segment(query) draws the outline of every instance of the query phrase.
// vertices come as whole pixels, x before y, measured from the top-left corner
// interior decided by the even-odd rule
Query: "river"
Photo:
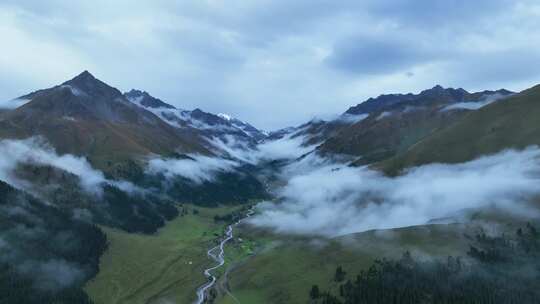
[[[203,304],[207,295],[207,291],[212,288],[216,281],[217,280],[215,276],[211,274],[211,271],[215,270],[223,266],[225,262],[224,257],[224,247],[227,242],[233,238],[233,228],[239,224],[244,220],[253,214],[253,210],[249,210],[245,217],[237,222],[230,225],[226,227],[225,237],[220,241],[219,245],[212,248],[207,251],[207,255],[215,261],[217,265],[204,270],[204,275],[210,280],[198,288],[196,293],[197,295],[197,299],[196,304]]]

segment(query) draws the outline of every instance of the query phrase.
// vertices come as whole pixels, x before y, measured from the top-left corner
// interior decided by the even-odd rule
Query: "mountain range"
[[[0,138],[22,138],[38,135],[42,136],[54,146],[58,152],[84,156],[97,168],[113,175],[130,161],[138,161],[149,155],[171,155],[176,153],[185,154],[220,155],[227,154],[215,144],[216,139],[238,148],[255,148],[257,143],[279,139],[287,136],[304,138],[304,145],[317,145],[317,152],[328,155],[333,154],[345,155],[356,159],[356,164],[365,164],[383,160],[400,154],[428,136],[450,125],[471,113],[498,100],[515,95],[515,93],[504,89],[470,93],[463,89],[444,88],[439,85],[416,94],[389,94],[370,99],[349,108],[337,118],[330,121],[313,120],[301,125],[267,133],[247,123],[225,114],[213,114],[200,109],[190,110],[180,109],[157,98],[144,91],[134,89],[124,93],[95,78],[88,70],[56,87],[39,90],[11,101],[22,105],[12,110],[3,111],[0,115]]]
[[[313,119],[300,125],[271,132],[266,132],[227,114],[181,109],[142,90],[133,89],[123,93],[85,71],[72,79],[53,87],[36,91],[14,99],[9,107],[0,111],[0,146],[7,154],[0,160],[0,210],[11,210],[0,215],[0,249],[8,242],[18,253],[8,261],[0,254],[0,268],[8,271],[5,277],[0,271],[0,289],[17,285],[9,300],[22,303],[35,301],[43,296],[51,303],[91,303],[82,287],[99,271],[98,261],[108,245],[103,229],[113,236],[117,233],[156,234],[166,223],[191,211],[194,231],[189,240],[202,238],[206,247],[213,239],[194,219],[199,208],[214,221],[203,218],[204,224],[215,229],[223,218],[238,219],[238,214],[217,214],[210,207],[220,207],[230,213],[234,206],[275,199],[273,181],[289,183],[278,179],[284,166],[297,164],[309,154],[353,166],[368,167],[390,177],[405,175],[410,168],[433,163],[462,163],[508,149],[523,149],[532,145],[540,145],[540,85],[517,93],[502,89],[491,91],[469,92],[461,88],[445,88],[439,85],[418,93],[380,95],[352,106],[333,120]],[[30,267],[41,270],[51,267],[77,269],[69,284],[54,286],[52,294],[39,289],[48,276],[31,278],[13,264],[31,261]],[[291,149],[291,141],[301,153],[285,160],[261,157],[267,150],[286,159],[281,150]],[[29,146],[22,157],[6,149],[14,142]],[[97,191],[93,192],[85,188],[86,178]],[[65,249],[62,244],[69,241],[77,245]],[[8,186],[10,179],[20,183]],[[93,244],[91,250],[80,244]],[[9,164],[10,157],[16,160],[17,164]],[[33,144],[46,143],[48,147]]]

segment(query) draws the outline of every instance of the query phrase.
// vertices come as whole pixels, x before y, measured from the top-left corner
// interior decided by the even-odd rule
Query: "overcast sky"
[[[85,70],[122,91],[138,88],[179,107],[189,109],[198,107],[211,112],[225,112],[265,129],[273,129],[301,123],[313,117],[327,117],[344,111],[350,106],[382,93],[415,92],[438,84],[474,90],[504,88],[520,90],[540,82],[540,2],[536,0],[511,1],[507,0],[349,0],[241,1],[235,0],[143,1],[1,0],[0,5],[0,99],[7,100],[40,88],[49,87],[64,81]]]

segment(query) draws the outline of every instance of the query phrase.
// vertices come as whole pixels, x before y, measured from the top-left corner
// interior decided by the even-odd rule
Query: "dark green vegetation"
[[[66,303],[91,303],[90,299],[82,289],[84,282],[95,275],[98,271],[99,258],[105,250],[107,245],[105,235],[94,225],[74,219],[71,215],[49,206],[25,193],[15,189],[0,180],[0,303]]]
[[[154,182],[161,181],[160,187],[164,193],[181,201],[188,202],[202,206],[215,207],[222,205],[244,204],[254,200],[263,199],[269,196],[264,187],[253,175],[236,171],[238,172],[221,172],[217,173],[213,180],[200,183],[196,183],[186,178],[180,177],[172,178],[166,178],[158,176],[153,176]]]
[[[540,112],[540,86],[536,86],[511,97],[494,103],[470,113],[454,124],[425,138],[404,154],[384,162],[380,165],[386,172],[394,174],[405,168],[434,162],[451,163],[457,163],[471,160],[482,155],[492,154],[510,148],[522,149],[528,146],[540,144],[540,126],[539,122]]]
[[[375,303],[485,303],[538,303],[540,299],[539,265],[540,249],[540,233],[530,224],[523,228],[519,228],[514,235],[489,236],[481,230],[471,242],[473,243],[464,258],[450,256],[445,260],[424,260],[414,259],[408,251],[398,260],[378,260],[366,270],[349,278],[345,283],[343,277],[336,279],[341,267],[336,270],[335,282],[341,282],[338,293],[320,292],[318,286],[314,285],[309,293],[312,300],[317,303],[332,304]]]
[[[59,209],[73,216],[82,217],[86,220],[132,232],[153,233],[167,221],[177,216],[178,211],[169,199],[149,193],[125,192],[115,186],[109,185],[96,186],[100,194],[89,192],[81,188],[79,177],[54,167],[24,164],[18,167],[16,173],[19,178],[31,183],[38,194],[49,201]]]

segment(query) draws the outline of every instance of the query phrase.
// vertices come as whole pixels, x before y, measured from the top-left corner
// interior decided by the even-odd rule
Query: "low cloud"
[[[287,135],[279,139],[261,142],[256,147],[250,147],[245,144],[234,139],[234,137],[227,137],[223,140],[216,138],[211,142],[213,146],[223,151],[226,155],[243,162],[252,164],[256,164],[262,161],[291,159],[295,159],[312,151],[315,147],[315,145],[305,145],[307,138],[298,134],[301,130]]]
[[[532,215],[523,203],[531,196],[540,193],[538,186],[540,179],[540,150],[535,147],[520,151],[507,151],[461,164],[453,165],[433,164],[412,169],[402,176],[395,178],[386,177],[375,171],[365,168],[354,168],[339,164],[333,164],[314,155],[309,156],[287,168],[283,173],[289,178],[289,182],[278,194],[278,203],[266,202],[259,205],[259,214],[251,218],[250,222],[254,225],[271,229],[281,233],[336,236],[375,229],[385,229],[424,224],[431,220],[455,215],[467,209],[496,206],[517,214],[525,214]]]
[[[16,187],[28,189],[30,186],[29,182],[19,179],[14,173],[18,166],[22,164],[31,164],[49,166],[57,168],[75,175],[79,177],[81,186],[86,191],[96,194],[101,194],[102,189],[101,186],[106,183],[116,186],[125,191],[132,191],[136,188],[131,183],[123,181],[113,181],[107,180],[101,171],[93,169],[89,162],[83,157],[78,157],[70,154],[58,155],[54,149],[42,138],[38,137],[32,137],[24,140],[0,140],[0,172],[0,180],[4,180]]]
[[[336,120],[344,123],[352,124],[357,123],[369,117],[369,114],[361,114],[357,115],[345,113],[345,114],[340,115]]]
[[[214,180],[215,175],[220,172],[227,172],[233,170],[237,166],[236,162],[220,158],[216,158],[199,155],[193,155],[188,158],[182,159],[166,159],[160,158],[152,159],[148,162],[147,173],[152,174],[158,174],[162,173],[165,177],[170,178],[177,176],[180,176],[191,180],[196,183],[200,183]]]
[[[490,95],[478,101],[474,102],[465,102],[457,103],[447,106],[442,109],[442,111],[446,111],[450,110],[459,109],[476,110],[481,108],[494,102],[508,97],[508,95],[506,95],[495,93],[497,94]]]
[[[61,259],[54,259],[43,262],[30,260],[24,262],[18,266],[18,270],[22,273],[31,276],[34,280],[35,287],[48,291],[57,291],[80,283],[84,281],[87,274],[82,270],[80,266]]]

